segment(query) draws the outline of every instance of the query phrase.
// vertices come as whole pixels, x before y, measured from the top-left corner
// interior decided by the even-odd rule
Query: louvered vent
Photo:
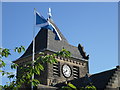
[[[58,62],[59,63],[54,63],[53,66],[53,75],[56,76],[60,76],[60,70],[59,66],[60,68],[60,63]]]
[[[74,79],[80,78],[79,77],[79,67],[75,66],[73,66],[73,75]]]

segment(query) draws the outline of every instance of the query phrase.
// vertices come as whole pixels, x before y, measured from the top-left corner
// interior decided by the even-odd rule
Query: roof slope
[[[106,84],[108,83],[112,76],[115,72],[117,69],[115,69],[117,68],[106,71],[96,74],[95,74],[91,76],[90,77],[91,80],[94,86],[96,86],[99,90],[100,88],[100,90],[105,88]]]
[[[59,51],[63,48],[64,48],[69,51],[71,52],[73,58],[74,57],[80,59],[80,58],[83,59],[87,59],[89,58],[84,58],[88,56],[85,56],[85,52],[83,57],[83,53],[82,55],[83,51],[84,53],[83,49],[79,49],[78,47],[73,46],[68,43],[66,39],[62,34],[58,28],[50,18],[49,21],[55,28],[57,32],[60,36],[62,40],[55,40],[55,35],[56,35],[52,30],[44,28],[41,28],[41,29],[38,33],[35,38],[35,53],[40,52],[45,50],[49,50],[55,52]],[[22,58],[32,54],[33,43],[31,43],[29,47],[28,47],[26,51],[20,58]],[[80,47],[82,48],[81,45]]]

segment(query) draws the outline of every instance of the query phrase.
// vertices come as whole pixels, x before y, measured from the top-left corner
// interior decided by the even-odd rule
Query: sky
[[[118,64],[118,3],[116,2],[65,2],[61,2],[57,3],[49,2],[43,3],[45,2],[19,2],[13,3],[3,2],[2,5],[2,47],[11,49],[13,51],[14,47],[22,45],[26,48],[30,45],[31,42],[33,37],[34,15],[33,11],[35,7],[36,8],[38,12],[44,16],[46,18],[48,18],[48,14],[47,16],[49,6],[51,9],[52,7],[52,18],[54,22],[58,27],[62,33],[66,38],[71,45],[78,46],[79,42],[83,47],[84,45],[84,51],[90,56],[89,61],[89,68],[90,74],[98,73],[107,70],[111,69],[117,66]],[[23,53],[21,54],[17,54],[12,51],[11,50],[12,55],[7,58],[3,59],[7,62],[7,66],[5,69],[9,71],[11,71],[9,68],[10,62],[15,60],[20,57]],[[38,27],[35,28],[36,34],[41,29]],[[6,78],[2,78],[2,83],[5,84]]]
[[[119,2],[119,0],[0,0],[3,2]]]

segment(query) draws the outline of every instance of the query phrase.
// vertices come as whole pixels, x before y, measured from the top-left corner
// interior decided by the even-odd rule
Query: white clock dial
[[[63,75],[68,78],[69,77],[71,76],[72,72],[70,66],[66,64],[64,64],[62,68]]]

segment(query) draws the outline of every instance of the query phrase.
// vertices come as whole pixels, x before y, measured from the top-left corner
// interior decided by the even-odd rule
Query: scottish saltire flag
[[[59,34],[54,26],[55,25],[53,25],[40,14],[35,10],[36,24],[36,25],[42,27],[40,28],[44,28],[49,29],[53,31],[54,34],[55,32],[55,40],[61,40],[61,38]]]
[[[49,25],[47,20],[40,14],[36,11],[35,12],[36,23],[34,23],[38,26],[43,27]]]
[[[48,25],[47,25],[41,28],[44,28],[52,30],[55,35],[55,40],[62,40],[59,34],[53,24],[51,24],[48,20]]]
[[[53,33],[55,33],[55,40],[62,40],[59,34],[54,26],[52,24],[53,29]]]

